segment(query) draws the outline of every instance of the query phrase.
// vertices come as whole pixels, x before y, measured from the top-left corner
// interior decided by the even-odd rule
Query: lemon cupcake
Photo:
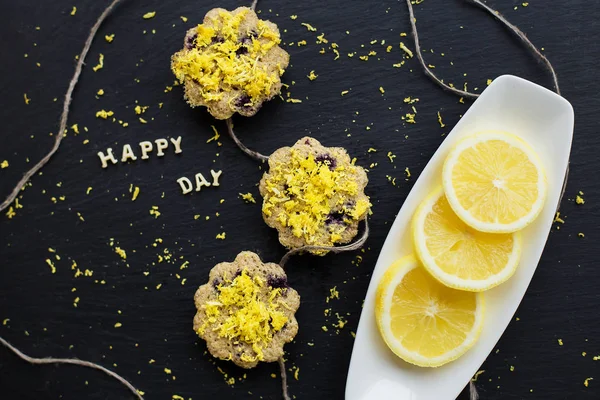
[[[278,231],[281,244],[290,249],[308,245],[331,246],[350,242],[357,234],[359,222],[365,219],[370,210],[371,204],[364,191],[368,181],[367,174],[363,168],[354,164],[345,149],[337,147],[328,148],[321,145],[316,139],[305,137],[298,141],[291,147],[284,147],[277,150],[268,158],[269,169],[260,181],[259,189],[263,199],[262,211],[265,222]],[[321,255],[327,252],[314,252]]]
[[[281,77],[289,62],[289,54],[279,46],[280,36],[277,26],[272,22],[259,19],[254,11],[246,7],[239,7],[231,12],[220,8],[211,9],[206,15],[202,24],[189,30],[184,38],[184,48],[171,57],[171,68],[176,77],[184,86],[184,97],[191,107],[204,106],[216,119],[228,119],[235,113],[246,116],[254,116],[264,102],[281,93]]]
[[[245,251],[238,254],[233,262],[223,262],[218,264],[210,271],[208,283],[199,287],[195,294],[194,299],[197,311],[193,321],[194,331],[206,341],[209,352],[215,357],[233,362],[242,368],[253,368],[260,362],[273,362],[283,356],[283,346],[294,338],[298,331],[298,324],[294,315],[300,304],[300,297],[296,291],[289,287],[284,269],[274,263],[263,263],[256,253]]]

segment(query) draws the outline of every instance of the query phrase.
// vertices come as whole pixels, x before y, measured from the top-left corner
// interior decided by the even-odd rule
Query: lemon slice
[[[463,222],[480,231],[495,233],[508,233],[523,229],[533,221],[542,210],[547,190],[547,185],[541,162],[531,147],[515,135],[503,132],[490,131],[477,134],[463,140],[450,152],[444,164],[442,179],[445,193],[452,208]]]
[[[479,336],[482,328],[484,307],[483,294],[456,290],[443,285],[433,278],[421,265],[413,255],[397,260],[386,272],[377,287],[375,313],[379,330],[388,347],[399,357],[412,364],[424,367],[438,367],[458,358],[471,348]]]
[[[427,197],[420,205],[414,215],[412,225],[412,234],[417,255],[427,270],[437,279],[445,285],[456,289],[472,291],[484,291],[502,283],[513,275],[519,262],[521,251],[521,233],[495,234],[476,231],[458,218],[448,203],[441,187]]]

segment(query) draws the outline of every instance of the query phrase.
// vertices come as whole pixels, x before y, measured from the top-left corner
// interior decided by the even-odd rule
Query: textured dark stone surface
[[[204,110],[191,110],[183,100],[181,87],[164,92],[175,81],[169,69],[169,55],[180,49],[186,30],[200,22],[209,9],[218,6],[230,9],[246,3],[236,1],[125,1],[105,23],[92,47],[75,95],[69,125],[78,123],[80,135],[69,132],[58,153],[23,193],[16,218],[0,217],[0,320],[11,319],[0,327],[0,334],[30,355],[77,357],[102,363],[131,380],[150,399],[171,399],[173,394],[198,399],[280,398],[277,365],[264,365],[246,372],[225,361],[214,363],[192,331],[193,293],[217,262],[231,260],[242,250],[257,251],[265,261],[277,261],[284,253],[275,231],[263,224],[259,204],[245,204],[237,194],[251,192],[260,204],[257,185],[263,171],[228,140],[224,123],[213,120]],[[288,366],[300,367],[299,380],[291,379],[289,391],[299,399],[342,399],[353,340],[370,274],[390,224],[419,174],[444,137],[469,106],[431,84],[412,58],[401,68],[391,67],[402,60],[401,41],[413,49],[411,38],[399,36],[410,29],[404,1],[327,1],[280,2],[260,1],[261,16],[279,24],[292,63],[283,78],[299,105],[272,100],[253,119],[235,118],[236,130],[246,145],[267,154],[308,134],[328,146],[344,146],[365,168],[372,164],[367,191],[373,202],[372,233],[364,253],[294,258],[287,266],[288,282],[304,298],[297,316],[301,329],[294,343],[287,346]],[[483,399],[600,399],[600,362],[591,358],[600,354],[598,237],[600,185],[597,178],[599,139],[596,116],[600,106],[597,66],[600,28],[594,4],[586,1],[530,0],[528,8],[512,1],[490,1],[544,50],[556,67],[564,95],[577,111],[569,187],[560,212],[567,223],[553,230],[535,277],[514,320],[485,364],[477,383]],[[10,168],[0,169],[0,194],[6,195],[23,172],[48,151],[57,128],[62,99],[86,34],[108,1],[0,1],[2,123],[0,160],[9,160]],[[482,90],[488,79],[508,72],[547,85],[551,79],[512,36],[485,14],[460,0],[427,0],[415,8],[427,60],[446,81]],[[24,399],[130,399],[118,383],[99,373],[73,367],[29,366],[0,348],[0,397]],[[112,146],[119,157],[123,144],[131,144],[139,158],[139,141],[181,136],[183,153],[167,155],[101,169],[96,153]],[[175,179],[200,172],[209,179],[211,169],[222,169],[221,186],[183,196]],[[413,110],[402,99],[417,96],[417,124],[405,124],[400,117]],[[94,116],[100,109],[113,110],[116,118],[130,123],[127,128]],[[134,111],[136,103],[151,106],[142,117],[149,122],[142,125]],[[93,269],[93,276],[73,278],[72,259],[81,270]],[[217,366],[232,377],[248,377],[229,388]],[[213,134],[210,124],[220,130],[222,146],[207,141]],[[586,205],[578,206],[572,201],[579,190],[585,191]],[[336,335],[336,312],[349,322]],[[109,242],[127,251],[127,261],[120,259]],[[100,52],[105,56],[103,69],[93,73]],[[339,290],[340,298],[325,302],[333,286]],[[140,187],[138,200],[131,202],[131,185]],[[156,263],[167,247],[171,262]],[[324,33],[330,44],[315,44],[319,33]],[[334,41],[339,45],[339,60],[328,47]],[[148,212],[157,205],[161,214],[157,220]],[[45,259],[53,259],[57,272],[53,275]],[[141,19],[149,10],[158,12],[152,20]],[[308,22],[318,30],[310,33],[300,22]],[[436,119],[439,110],[447,127],[441,128]],[[107,44],[103,35],[115,33],[115,40]],[[313,69],[319,77],[313,82],[306,77]],[[358,57],[376,50],[366,63]],[[364,258],[359,267],[352,263],[359,254]],[[386,155],[390,150],[396,157],[392,164]],[[323,316],[325,308],[331,308],[332,317]],[[214,237],[226,231],[225,241]],[[407,166],[413,176],[405,180]],[[95,99],[99,88],[106,94]],[[386,176],[397,179],[394,187]],[[306,39],[306,47],[294,44]],[[23,93],[32,101],[25,105]]]

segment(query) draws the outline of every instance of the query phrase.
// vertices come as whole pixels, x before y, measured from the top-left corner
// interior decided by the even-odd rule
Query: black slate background
[[[128,378],[151,399],[171,399],[173,394],[195,399],[280,398],[276,365],[265,365],[245,372],[226,362],[214,362],[192,330],[193,293],[215,263],[232,259],[240,250],[256,250],[265,260],[276,261],[285,253],[274,232],[262,222],[259,204],[244,204],[237,194],[250,191],[259,199],[256,185],[262,173],[257,164],[239,151],[225,135],[225,126],[201,110],[191,110],[182,100],[181,87],[165,92],[174,79],[169,69],[169,55],[180,48],[184,32],[215,6],[232,9],[244,1],[125,1],[100,29],[75,94],[69,124],[79,123],[79,136],[70,131],[57,154],[20,196],[22,207],[14,218],[0,217],[0,319],[11,319],[0,327],[1,335],[30,355],[76,357],[101,363]],[[413,58],[400,69],[391,67],[402,59],[399,41],[413,48],[411,39],[398,36],[409,29],[405,1],[327,1],[277,2],[264,0],[258,5],[262,16],[279,24],[285,43],[307,40],[308,46],[287,46],[292,62],[284,77],[293,97],[303,100],[299,105],[274,100],[252,119],[235,118],[236,129],[247,145],[267,153],[309,134],[330,146],[345,146],[363,167],[372,164],[368,189],[373,201],[372,233],[359,266],[353,264],[356,254],[294,258],[287,270],[292,284],[304,298],[297,316],[302,327],[294,343],[287,346],[289,367],[300,367],[299,380],[290,380],[290,392],[300,399],[342,399],[353,340],[370,274],[390,224],[417,177],[446,134],[470,105],[439,89],[424,76]],[[598,244],[599,205],[597,111],[600,107],[597,66],[600,28],[596,3],[587,1],[531,0],[526,8],[518,0],[491,2],[543,49],[557,69],[564,96],[575,106],[576,122],[569,186],[560,211],[566,223],[554,228],[534,279],[513,321],[483,367],[477,383],[482,399],[600,399],[600,351]],[[0,160],[9,160],[10,168],[0,169],[0,194],[6,195],[24,171],[48,151],[56,133],[62,98],[86,33],[109,1],[0,1],[2,123]],[[481,90],[489,79],[508,72],[547,85],[550,78],[510,34],[484,13],[460,0],[427,0],[415,8],[427,61],[449,82]],[[131,398],[115,381],[97,372],[66,366],[29,366],[4,349],[0,349],[0,399],[112,399]],[[96,152],[156,138],[183,136],[183,153],[101,169]],[[175,179],[200,172],[209,175],[210,168],[223,170],[220,187],[182,196]],[[340,57],[337,61],[329,48],[323,55],[314,38],[319,33],[339,45]],[[418,96],[416,125],[404,124],[400,117],[411,110],[402,99]],[[94,117],[99,109],[113,110],[117,118],[130,122],[128,128]],[[325,307],[346,317],[348,324],[336,334]],[[73,278],[72,262],[94,271],[93,277]],[[151,106],[144,116],[149,124],[139,124],[133,110],[137,103]],[[212,136],[211,123],[221,132],[221,147],[205,141]],[[123,261],[109,244],[111,239],[128,253]],[[340,299],[325,303],[330,287],[340,290]],[[573,199],[579,190],[585,191],[586,205],[576,206]],[[171,262],[155,263],[166,247],[172,255]],[[105,68],[93,73],[100,52],[105,55]],[[130,184],[141,187],[138,200],[131,202]],[[217,366],[238,382],[229,387]],[[52,274],[44,259],[53,258],[58,272]],[[366,62],[357,58],[371,50],[378,52]],[[148,214],[152,205],[159,205],[159,219]],[[305,78],[312,69],[320,76],[314,82]],[[439,110],[447,127],[440,129],[436,114]],[[141,19],[147,11],[157,11],[155,19]],[[115,42],[108,44],[102,37],[115,32]],[[315,26],[319,32],[308,32],[301,21]],[[215,234],[225,231],[228,238],[216,241]],[[398,157],[391,163],[386,155],[389,150]],[[409,166],[412,176],[406,181],[404,168]],[[94,98],[101,87],[106,95]],[[394,187],[386,175],[397,178]],[[23,92],[32,100],[25,105]]]

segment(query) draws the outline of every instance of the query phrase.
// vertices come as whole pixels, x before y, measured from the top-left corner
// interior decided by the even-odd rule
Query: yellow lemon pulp
[[[482,291],[498,285],[511,277],[514,273],[519,261],[521,250],[521,237],[520,233],[498,234],[485,233],[474,230],[458,218],[450,206],[441,187],[426,198],[421,204],[413,217],[412,232],[417,255],[427,270],[444,285],[458,289],[472,291]]]
[[[414,256],[409,256],[399,260],[390,267],[381,280],[377,289],[375,314],[379,330],[388,347],[398,356],[409,363],[425,367],[437,367],[456,359],[465,353],[475,342],[479,336],[482,328],[484,303],[482,294],[457,290],[444,286],[432,277]]]
[[[541,162],[529,145],[514,135],[507,133],[494,131],[481,133],[463,140],[451,151],[445,162],[443,172],[443,186],[450,205],[459,217],[466,223],[479,231],[507,233],[522,229],[533,221],[542,209],[546,193],[546,181]]]

